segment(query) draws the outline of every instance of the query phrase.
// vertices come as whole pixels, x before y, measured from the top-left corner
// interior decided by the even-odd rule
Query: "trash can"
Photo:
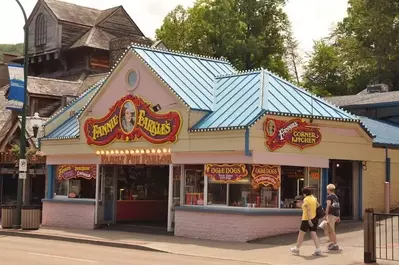
[[[15,224],[16,226],[16,206],[12,206],[2,205],[1,208],[1,227],[4,229],[9,229],[14,227]]]
[[[36,230],[40,228],[41,222],[41,207],[39,206],[22,206],[21,219],[21,228],[24,230]]]

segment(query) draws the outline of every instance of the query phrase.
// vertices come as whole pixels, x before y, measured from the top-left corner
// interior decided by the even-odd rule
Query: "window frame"
[[[75,179],[61,180],[59,180],[56,176],[55,178],[53,190],[54,191],[53,198],[54,199],[74,199],[72,200],[81,199],[85,199],[87,200],[96,199],[95,197],[93,198],[81,198],[75,197],[77,198],[72,198],[68,197],[68,196],[71,191],[71,181],[81,180],[80,179],[80,178]],[[66,191],[66,195],[61,195],[55,194],[57,185],[57,181],[69,182],[68,183]],[[96,178],[89,180],[91,181],[95,181],[96,183]]]
[[[203,175],[204,181],[203,198],[204,196],[203,205],[194,205],[185,203],[187,202],[183,198],[183,202],[181,205],[193,207],[201,206],[206,207],[223,207],[244,208],[248,208],[244,206],[228,206],[229,200],[230,183],[218,183],[222,185],[227,185],[226,190],[226,204],[208,204],[208,195],[209,197],[208,185],[211,183],[205,173]],[[310,167],[304,166],[304,186],[307,186],[310,182]],[[291,209],[287,208],[281,207],[281,184],[278,190],[278,196],[277,207],[273,208],[256,208],[259,209]],[[321,177],[318,180],[318,189],[319,195],[318,193],[317,199],[320,203],[321,197],[321,186],[322,170],[321,168],[317,168]],[[184,182],[181,187],[185,199],[186,189],[186,183]],[[250,180],[248,185],[251,185],[251,180]],[[249,175],[250,179],[253,176]],[[187,177],[184,175],[184,179]],[[251,165],[253,164],[248,164]]]
[[[35,26],[35,46],[39,46],[44,45],[47,43],[47,20],[44,14],[42,13],[41,13],[36,17]]]

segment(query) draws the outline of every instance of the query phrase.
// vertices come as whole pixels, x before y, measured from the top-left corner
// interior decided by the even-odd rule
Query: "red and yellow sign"
[[[302,150],[307,147],[314,146],[320,144],[322,137],[319,128],[310,126],[304,121],[300,119],[295,119],[287,121],[273,119],[271,118],[267,118],[264,124],[264,129],[266,141],[264,142],[270,151],[274,151],[282,147],[287,143],[291,145],[299,148]]]
[[[281,184],[281,168],[280,166],[270,165],[253,165],[252,168],[252,177],[256,185],[272,186],[273,190],[278,190]]]
[[[57,169],[57,178],[60,180],[68,180],[72,179],[81,178],[88,179],[88,180],[97,178],[96,177],[96,165],[59,165]]]
[[[205,175],[215,181],[222,182],[236,182],[247,176],[248,176],[248,171],[245,164],[206,164],[205,167]]]
[[[128,141],[135,141],[142,138],[153,144],[173,143],[177,141],[177,137],[181,129],[182,121],[180,114],[176,111],[172,111],[165,113],[157,113],[152,110],[152,105],[136,95],[127,95],[115,103],[106,116],[100,119],[89,118],[84,125],[84,131],[89,145],[94,145],[103,146],[108,144],[117,139]]]

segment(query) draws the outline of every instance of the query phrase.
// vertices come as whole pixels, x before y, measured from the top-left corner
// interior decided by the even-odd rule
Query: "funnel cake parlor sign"
[[[320,144],[322,137],[319,128],[310,126],[304,121],[300,119],[293,119],[288,121],[272,119],[268,117],[264,124],[264,129],[266,141],[264,142],[270,151],[274,151],[282,147],[287,143],[293,146],[297,147],[302,150],[307,147],[314,146]]]
[[[157,113],[152,110],[152,105],[136,95],[127,95],[115,103],[106,116],[100,119],[90,118],[84,123],[84,131],[89,145],[103,146],[111,143],[117,139],[128,141],[135,141],[142,138],[153,144],[157,144],[172,143],[176,142],[182,123],[181,115],[177,111],[172,111],[165,113]]]

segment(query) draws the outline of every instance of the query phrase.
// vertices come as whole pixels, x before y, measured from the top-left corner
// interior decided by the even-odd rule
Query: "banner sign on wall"
[[[103,146],[111,143],[117,139],[128,141],[135,141],[142,138],[153,144],[173,143],[177,141],[177,137],[180,131],[182,124],[182,120],[180,115],[177,111],[172,111],[165,113],[159,113],[152,110],[152,105],[136,95],[130,95],[130,94],[117,101],[106,116],[100,119],[90,118],[84,123],[84,131],[89,145]]]
[[[293,146],[297,147],[302,150],[307,147],[314,146],[320,144],[322,137],[321,133],[319,128],[310,126],[304,121],[300,119],[294,119],[286,121],[267,118],[264,124],[264,129],[266,141],[264,142],[270,151],[274,151],[282,147],[287,143]]]
[[[273,190],[277,190],[280,188],[281,182],[281,168],[280,166],[272,165],[253,165],[252,168],[252,177],[254,181],[257,185],[272,186]]]
[[[248,176],[248,171],[245,164],[205,164],[205,172],[204,172],[206,176],[218,182],[236,182],[247,176]]]
[[[7,93],[6,108],[7,109],[11,110],[20,111],[23,109],[24,99],[24,69],[23,65],[13,64],[9,64],[8,67],[10,86]]]
[[[88,179],[88,180],[97,178],[96,177],[96,165],[59,165],[57,169],[57,178],[60,180],[68,180],[72,179],[81,178]]]

